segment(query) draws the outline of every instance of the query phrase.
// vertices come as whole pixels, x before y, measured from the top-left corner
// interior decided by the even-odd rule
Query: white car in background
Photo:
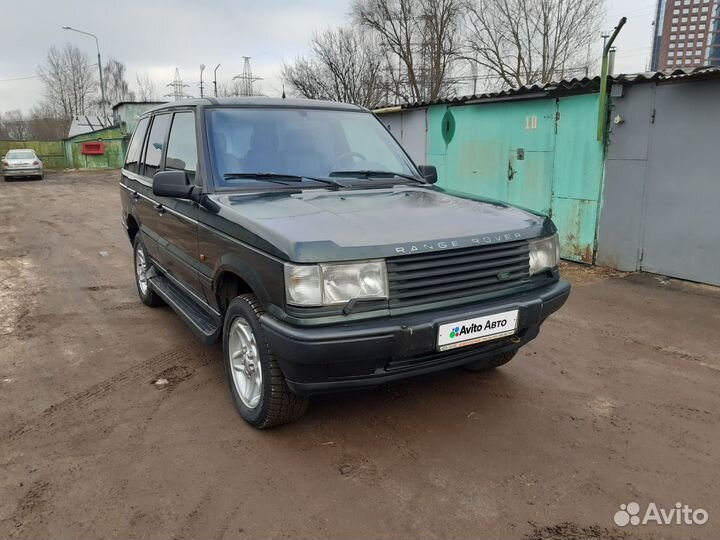
[[[35,177],[43,180],[43,165],[42,161],[32,149],[13,149],[8,151],[2,161],[1,169],[3,178],[6,180],[10,177]]]

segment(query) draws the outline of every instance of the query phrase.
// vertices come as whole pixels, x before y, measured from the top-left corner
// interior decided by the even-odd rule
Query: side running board
[[[199,304],[163,275],[156,275],[149,278],[149,283],[153,289],[179,316],[185,320],[197,336],[206,344],[212,344],[217,342],[222,332],[222,323]]]

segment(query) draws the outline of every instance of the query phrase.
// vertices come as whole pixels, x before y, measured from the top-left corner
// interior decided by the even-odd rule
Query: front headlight
[[[558,235],[554,234],[553,236],[529,241],[530,268],[529,273],[533,275],[556,267],[559,262],[559,242]]]
[[[344,304],[353,299],[361,298],[388,298],[387,272],[384,260],[367,262],[334,264],[306,265],[285,264],[285,276],[286,298],[289,304],[304,306],[335,305]]]

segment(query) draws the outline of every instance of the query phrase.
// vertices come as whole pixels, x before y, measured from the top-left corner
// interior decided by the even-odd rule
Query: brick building
[[[720,0],[658,0],[655,22],[655,29],[651,70],[661,70],[685,69],[711,65],[720,65]]]

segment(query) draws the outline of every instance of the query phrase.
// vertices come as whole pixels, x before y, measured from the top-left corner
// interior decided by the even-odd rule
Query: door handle
[[[134,201],[138,201],[140,200],[140,196],[138,192],[133,192],[132,194],[132,198]]]
[[[166,211],[162,204],[157,204],[155,207],[156,210],[159,215],[161,215],[165,213]]]

